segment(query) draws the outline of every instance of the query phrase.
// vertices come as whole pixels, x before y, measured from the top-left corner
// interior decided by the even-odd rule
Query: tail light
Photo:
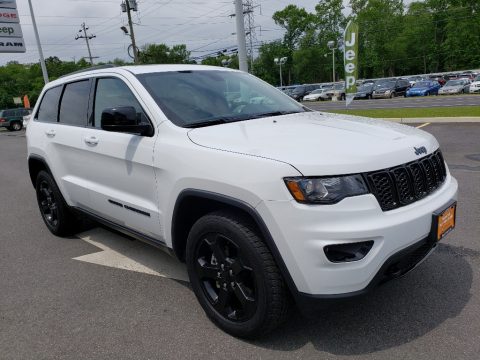
[[[6,119],[2,118],[0,118],[0,122],[6,122]]]

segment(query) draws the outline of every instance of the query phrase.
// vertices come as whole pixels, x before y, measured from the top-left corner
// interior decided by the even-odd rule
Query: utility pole
[[[84,24],[86,23],[82,23],[81,26],[82,27],[79,31],[79,33],[82,33],[82,30],[84,35],[76,35],[75,40],[82,39],[84,38],[86,41],[89,57],[91,65],[93,65],[93,58],[91,52],[90,46],[89,44],[89,40],[96,38],[96,35],[89,35],[88,36],[87,31],[89,28]]]
[[[138,57],[138,53],[135,39],[132,19],[131,15],[131,11],[135,11],[135,13],[138,9],[138,6],[136,0],[125,0],[121,5],[122,12],[126,12],[127,13],[128,21],[129,25],[131,42],[133,50],[134,63],[137,64],[139,61]]]
[[[254,44],[257,40],[256,34],[256,30],[254,14],[254,9],[260,5],[254,5],[254,0],[244,0],[244,9],[243,14],[246,15],[245,24],[247,29],[246,33],[247,37],[247,46],[248,44],[247,54],[250,59],[250,71],[253,75],[254,71]]]
[[[28,0],[31,16],[34,31],[36,39],[38,50],[39,51],[40,63],[42,71],[45,84],[49,82],[48,74],[45,62],[41,45],[37,27],[33,9],[32,5],[31,0]]]
[[[248,67],[246,45],[246,37],[244,23],[243,4],[242,0],[235,0],[235,7],[236,27],[236,31],[238,47],[239,69],[244,72],[248,72]]]

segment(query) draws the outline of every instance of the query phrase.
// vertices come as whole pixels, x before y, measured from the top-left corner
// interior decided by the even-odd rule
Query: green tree
[[[140,62],[144,64],[179,64],[190,63],[190,52],[186,50],[186,45],[175,45],[170,47],[165,44],[146,44],[142,49],[140,53]]]

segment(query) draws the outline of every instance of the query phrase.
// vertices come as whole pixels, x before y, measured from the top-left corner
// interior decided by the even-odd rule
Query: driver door
[[[130,106],[135,108],[137,115],[145,121],[150,121],[134,91],[123,79],[115,77],[94,78],[93,110],[89,125],[83,133],[83,147],[91,164],[91,170],[88,177],[90,193],[88,210],[103,218],[125,227],[157,239],[161,239],[159,221],[159,211],[153,162],[153,151],[157,133],[150,137],[120,132],[105,131],[101,129],[101,116],[104,109],[123,106]]]

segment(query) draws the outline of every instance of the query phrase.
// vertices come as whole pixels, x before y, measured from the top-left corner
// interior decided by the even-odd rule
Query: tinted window
[[[273,113],[280,114],[306,111],[305,109],[273,87],[248,74],[242,72],[209,70],[200,71],[178,71],[142,74],[137,76],[155,100],[167,117],[177,125],[187,127],[206,126],[220,122],[241,121],[269,116]]]
[[[38,111],[36,117],[37,121],[48,122],[57,122],[58,108],[59,101],[62,90],[62,86],[58,86],[47,91],[43,97]]]
[[[13,110],[7,110],[3,112],[3,116],[6,117],[11,117],[15,116],[15,111]]]
[[[78,126],[86,126],[90,88],[90,82],[87,80],[73,83],[67,84],[64,91],[61,102],[60,110],[59,123]]]
[[[148,122],[143,110],[134,95],[128,87],[122,80],[114,78],[105,78],[103,79],[99,79],[97,83],[94,108],[94,126],[100,129],[101,123],[101,115],[104,110],[108,108],[130,106],[135,108],[140,122]]]

